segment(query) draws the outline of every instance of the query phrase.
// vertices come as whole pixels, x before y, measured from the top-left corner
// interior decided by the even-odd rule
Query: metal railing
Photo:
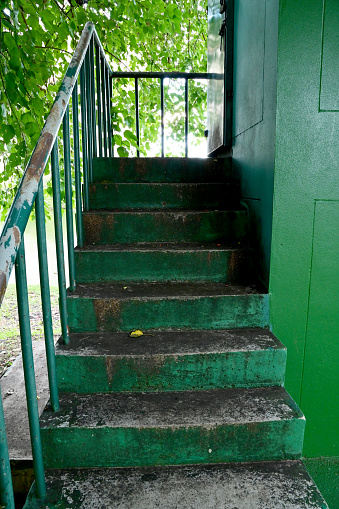
[[[134,78],[135,104],[135,112],[136,132],[137,144],[140,145],[140,133],[139,110],[139,79],[159,79],[160,83],[160,100],[161,122],[161,157],[165,157],[165,124],[164,120],[165,116],[164,81],[166,79],[182,79],[185,81],[184,96],[184,111],[185,125],[184,129],[185,147],[185,157],[188,157],[188,143],[189,121],[189,80],[208,80],[213,76],[207,73],[179,72],[112,72],[112,80],[119,78]],[[140,151],[137,149],[137,157],[140,157]]]
[[[0,237],[0,306],[4,297],[12,269],[15,268],[18,307],[23,365],[37,495],[42,500],[46,495],[46,489],[35,380],[25,260],[24,234],[29,217],[35,208],[35,212],[41,295],[51,407],[56,412],[59,408],[59,403],[53,334],[46,237],[43,177],[45,168],[50,160],[52,179],[54,227],[58,277],[60,318],[63,343],[69,343],[68,320],[66,302],[66,281],[63,236],[59,157],[59,140],[62,140],[65,187],[65,200],[69,273],[69,290],[74,291],[76,284],[73,220],[73,193],[75,197],[75,210],[77,246],[83,247],[82,210],[89,211],[89,185],[92,181],[92,158],[98,156],[113,157],[111,114],[112,81],[118,77],[131,77],[135,79],[136,137],[140,144],[138,80],[144,78],[160,78],[162,153],[164,157],[164,78],[185,78],[185,156],[188,151],[188,80],[193,79],[208,79],[208,74],[181,73],[113,73],[107,60],[93,24],[87,22],[33,153],[27,166]],[[0,498],[2,507],[14,508],[14,499],[2,401],[0,393]]]
[[[0,237],[0,304],[4,297],[11,272],[15,268],[19,320],[23,365],[36,486],[38,497],[44,499],[46,490],[33,357],[25,260],[24,233],[30,215],[35,206],[35,212],[42,306],[51,407],[55,411],[59,409],[59,404],[53,335],[46,238],[43,181],[43,174],[49,160],[51,164],[56,254],[57,259],[61,329],[64,343],[69,343],[68,321],[66,303],[66,282],[63,238],[58,140],[60,127],[62,123],[62,135],[68,252],[70,291],[74,290],[76,283],[75,271],[72,196],[75,190],[77,245],[83,245],[82,209],[89,210],[88,185],[92,177],[92,158],[97,155],[112,156],[112,145],[110,133],[110,77],[112,72],[92,23],[87,23],[81,37],[39,139],[26,169]],[[2,403],[0,397],[0,489],[1,505],[10,508],[15,507]],[[70,102],[72,125],[72,144],[70,133]],[[79,82],[81,103],[79,108]],[[70,156],[73,149],[73,164]],[[79,152],[82,147],[82,158]]]

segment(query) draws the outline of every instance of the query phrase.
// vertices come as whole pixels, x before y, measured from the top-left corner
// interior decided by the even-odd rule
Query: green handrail
[[[93,24],[89,22],[85,25],[78,44],[20,184],[0,237],[0,306],[4,297],[12,269],[15,264],[19,320],[26,391],[36,487],[39,498],[43,499],[46,494],[43,459],[36,392],[25,263],[24,234],[29,217],[35,204],[41,294],[51,405],[54,411],[59,410],[59,403],[51,311],[44,206],[43,183],[43,172],[51,158],[55,239],[57,256],[59,291],[59,302],[62,332],[62,338],[65,343],[69,342],[68,322],[66,303],[66,284],[63,242],[58,142],[59,128],[63,125],[63,139],[64,158],[67,238],[69,265],[70,292],[74,290],[76,285],[72,199],[73,192],[69,108],[70,99],[72,103],[72,116],[76,210],[76,226],[78,245],[83,245],[82,208],[88,210],[88,185],[91,179],[92,154],[97,155],[97,141],[103,146],[103,136],[108,136],[110,132],[108,117],[103,124],[104,113],[101,103],[101,96],[109,97],[108,83],[100,78],[103,65],[106,81],[112,73]],[[1,506],[12,509],[14,502],[4,418],[2,405],[0,405],[0,494]],[[81,78],[81,103],[79,115],[78,80],[79,73]],[[82,136],[83,157],[80,159],[80,131]],[[100,66],[99,70],[94,68],[96,63]],[[107,115],[109,114],[109,104],[107,104]],[[98,133],[101,139],[97,140]]]

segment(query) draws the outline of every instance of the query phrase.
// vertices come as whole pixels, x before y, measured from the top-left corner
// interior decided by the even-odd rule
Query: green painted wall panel
[[[261,277],[267,286],[268,280],[271,244],[273,179],[274,169],[274,154],[276,111],[276,82],[278,15],[279,0],[257,0],[249,9],[243,0],[235,0],[235,19],[236,25],[235,42],[234,85],[235,89],[240,87],[240,93],[235,90],[234,107],[234,118],[233,165],[234,171],[240,178],[243,198],[250,210],[253,221],[251,230],[255,232],[255,240],[261,249]],[[253,23],[252,6],[257,11],[255,24]],[[248,71],[255,62],[255,72]],[[247,30],[243,27],[253,27]]]
[[[314,456],[320,448],[324,456],[339,455],[339,359],[339,255],[339,201],[316,201],[315,206],[313,246],[310,285],[307,330],[306,335],[304,368],[301,397],[301,406],[308,415],[305,439],[305,449],[310,456]]]
[[[321,75],[320,100],[320,110],[339,111],[339,90],[338,86],[339,78],[339,32],[338,28],[339,24],[339,4],[337,0],[324,0],[323,26],[322,39],[322,52]]]
[[[336,335],[337,326],[330,317],[335,311],[337,300],[335,282],[326,274],[329,269],[334,277],[337,265],[333,262],[337,239],[325,241],[325,235],[332,227],[336,214],[334,206],[320,205],[319,200],[339,200],[339,147],[338,143],[339,123],[338,113],[320,111],[319,100],[328,102],[331,108],[336,107],[332,100],[338,90],[338,81],[328,79],[320,72],[329,64],[337,72],[336,60],[326,64],[331,42],[339,55],[339,46],[336,41],[337,35],[331,28],[335,20],[324,17],[324,7],[333,9],[336,1],[300,0],[281,0],[279,14],[276,138],[270,287],[270,319],[273,332],[288,348],[286,388],[301,405],[308,423],[304,454],[310,456],[337,455],[339,437],[334,421],[338,419],[338,394],[333,388],[338,383],[337,372],[333,367],[339,363]],[[324,314],[327,330],[322,329],[316,313]],[[320,262],[323,257],[327,257],[329,266],[325,271]]]

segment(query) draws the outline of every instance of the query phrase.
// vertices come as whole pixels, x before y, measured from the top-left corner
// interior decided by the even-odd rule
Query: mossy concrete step
[[[47,472],[46,480],[47,488],[47,499],[43,502],[38,500],[34,484],[24,509],[60,509],[85,507],[89,509],[105,508],[116,509],[156,509],[160,508],[201,509],[329,509],[326,503],[300,460],[288,461],[252,463],[185,466],[124,468],[51,470]]]
[[[295,459],[301,457],[305,421],[302,413],[282,387],[251,389],[232,389],[201,391],[98,394],[86,395],[63,393],[60,398],[60,411],[45,410],[40,420],[45,468],[95,467],[119,467],[253,461]]]
[[[105,181],[117,183],[138,182],[181,182],[185,183],[198,182],[221,182],[230,181],[232,164],[231,158],[216,159],[208,158],[182,158],[170,157],[162,158],[156,157],[154,158],[93,158],[93,182],[100,182]]]
[[[89,201],[90,209],[150,209],[154,208],[159,209],[190,209],[194,210],[209,209],[218,209],[231,208],[239,204],[239,187],[232,183],[129,183],[96,183],[89,186]]]
[[[85,244],[93,244],[97,245],[117,243],[146,242],[220,242],[230,240],[234,241],[243,239],[247,233],[248,217],[245,211],[240,210],[228,211],[193,211],[183,210],[171,211],[155,210],[149,211],[143,210],[141,211],[95,211],[83,213],[84,236]]]
[[[129,337],[129,333],[105,333],[71,334],[70,343],[65,346],[60,339],[56,352],[56,356],[59,390],[67,392],[87,393],[121,391],[170,391],[197,390],[217,388],[279,386],[283,386],[286,360],[286,348],[266,329],[237,329],[214,331],[155,331],[150,335],[134,338]]]
[[[255,289],[242,286],[233,286],[220,283],[168,283],[91,284],[87,285],[79,284],[74,292],[68,292],[67,303],[70,330],[74,332],[97,331],[129,331],[133,329],[149,330],[154,329],[220,329],[246,327],[266,327],[268,323],[268,295],[258,293]]]
[[[87,246],[75,250],[76,269],[77,281],[81,283],[121,281],[127,282],[134,281],[211,281],[233,284],[255,281],[253,250],[239,242],[236,246],[211,244],[187,243],[180,244],[172,243],[120,244],[105,246]]]

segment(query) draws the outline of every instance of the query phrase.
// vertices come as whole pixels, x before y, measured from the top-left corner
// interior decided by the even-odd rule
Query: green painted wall
[[[278,17],[279,0],[235,0],[234,86],[233,141],[233,168],[236,174],[240,176],[243,199],[249,207],[254,221],[252,230],[258,238],[258,243],[261,248],[260,262],[261,266],[261,277],[267,286],[268,279],[271,243],[274,158],[275,124],[276,120],[276,81]]]
[[[305,413],[307,422],[305,438],[304,456],[339,456],[339,223],[339,0],[281,0],[279,11],[276,138],[270,292],[270,318],[273,332],[288,348],[286,386]]]

